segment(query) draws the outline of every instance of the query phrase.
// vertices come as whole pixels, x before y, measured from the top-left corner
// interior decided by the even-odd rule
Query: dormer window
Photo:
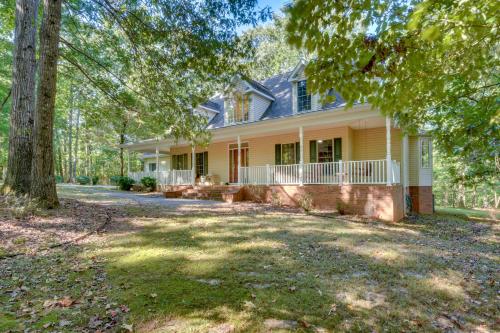
[[[302,80],[297,82],[297,104],[298,112],[303,112],[312,110],[311,109],[311,94],[307,94],[307,84],[306,80]]]
[[[231,106],[228,111],[228,123],[235,123],[246,122],[249,120],[250,98],[249,94],[235,93],[231,102]]]

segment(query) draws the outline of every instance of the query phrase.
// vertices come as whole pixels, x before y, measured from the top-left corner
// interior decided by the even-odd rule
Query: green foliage
[[[98,184],[99,180],[99,177],[97,176],[92,176],[92,183],[93,185]]]
[[[143,177],[141,180],[142,185],[143,185],[148,188],[156,188],[156,179],[152,177],[150,177],[146,176],[148,177]]]
[[[58,175],[56,175],[55,178],[56,183],[63,183],[64,181],[63,177]]]
[[[250,43],[254,48],[248,70],[248,73],[251,79],[261,80],[283,73],[297,65],[301,55],[301,52],[287,43],[285,26],[287,22],[287,18],[276,16],[271,23],[253,28],[248,30],[243,34],[242,38]]]
[[[74,179],[81,185],[86,185],[90,184],[91,180],[91,178],[87,176],[78,176]]]
[[[111,176],[110,179],[110,184],[113,185],[119,185],[119,182],[122,177],[120,176]]]
[[[348,107],[358,102],[368,102],[386,114],[393,116],[404,129],[411,132],[428,125],[447,156],[461,155],[465,159],[476,159],[476,163],[492,160],[500,145],[498,108],[499,84],[498,75],[500,38],[499,34],[498,3],[490,0],[460,1],[432,0],[398,1],[379,0],[346,2],[342,1],[296,0],[288,11],[290,17],[287,27],[290,42],[297,47],[303,47],[317,57],[307,65],[306,72],[311,84],[311,89],[324,93],[334,87],[347,101]]]
[[[120,189],[125,191],[129,191],[135,182],[135,180],[129,177],[120,177],[119,181],[118,179],[118,184]]]

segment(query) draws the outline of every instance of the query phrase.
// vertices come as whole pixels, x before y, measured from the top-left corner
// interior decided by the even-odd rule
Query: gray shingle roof
[[[275,98],[274,100],[258,121],[269,119],[285,117],[293,115],[292,104],[292,83],[288,81],[291,71],[285,73],[279,74],[259,82],[248,79],[243,79],[256,89]],[[332,103],[324,104],[322,109],[314,112],[320,112],[329,109],[341,106],[345,103],[344,99],[336,92],[331,92],[336,96],[336,100]],[[224,112],[220,112],[209,122],[209,129],[224,127]],[[219,110],[223,111],[224,107],[224,102],[222,98],[216,98],[209,101],[218,105]]]

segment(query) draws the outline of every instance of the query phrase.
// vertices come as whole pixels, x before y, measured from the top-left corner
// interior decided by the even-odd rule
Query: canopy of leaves
[[[249,62],[248,74],[250,78],[257,80],[262,80],[287,71],[297,65],[301,56],[303,56],[302,52],[291,46],[287,41],[287,36],[285,28],[287,20],[285,17],[275,16],[273,21],[268,24],[259,26],[248,30],[243,34],[242,39],[249,42],[253,47],[254,52]]]
[[[468,158],[474,157],[480,164],[481,159],[493,159],[498,150],[500,142],[498,105],[499,87],[499,25],[500,17],[498,2],[487,0],[466,0],[462,1],[432,0],[368,0],[345,1],[321,0],[296,0],[288,11],[291,17],[287,25],[290,43],[298,47],[303,47],[316,56],[308,65],[306,70],[312,89],[325,93],[333,86],[351,104],[358,102],[368,102],[386,114],[393,116],[404,129],[411,131],[427,126],[432,130],[447,154],[462,154]]]

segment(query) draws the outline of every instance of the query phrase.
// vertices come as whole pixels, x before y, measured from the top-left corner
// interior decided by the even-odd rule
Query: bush
[[[145,186],[143,187],[155,189],[156,187],[156,180],[155,178],[146,176],[141,179],[141,183]]]
[[[112,176],[111,175],[110,180],[111,185],[119,185],[119,181],[121,177],[122,178],[121,176]]]
[[[97,184],[99,181],[99,177],[97,176],[92,176],[92,184]]]
[[[135,180],[129,177],[120,177],[118,184],[120,189],[126,191],[130,191],[130,190],[132,186],[135,182]]]
[[[54,177],[56,178],[55,179],[56,183],[63,183],[64,181],[63,177],[58,175]]]
[[[89,178],[91,177],[85,176],[77,176],[75,180],[81,185],[85,185],[90,184],[91,179]]]

